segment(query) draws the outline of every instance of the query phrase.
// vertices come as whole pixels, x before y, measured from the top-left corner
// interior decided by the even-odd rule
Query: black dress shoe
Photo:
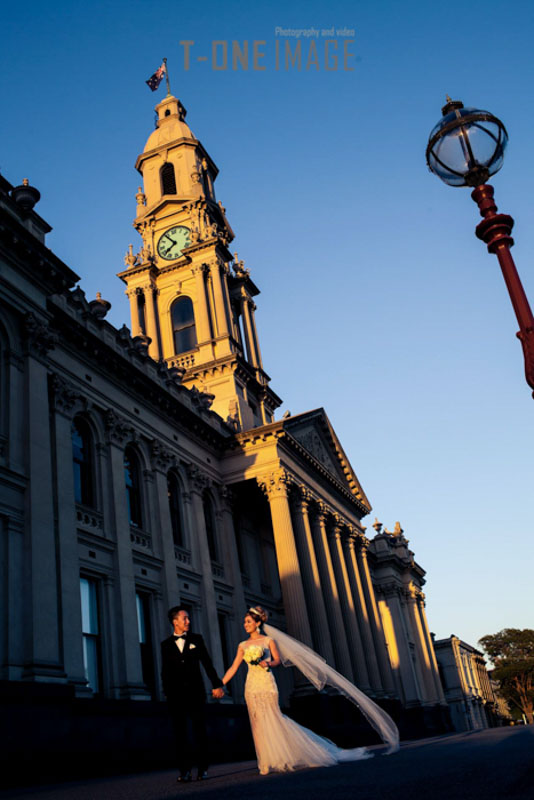
[[[180,782],[190,782],[192,779],[192,775],[190,770],[187,771],[182,773],[178,776],[177,781]]]
[[[208,774],[207,770],[203,770],[198,772],[197,779],[199,781],[208,779]]]

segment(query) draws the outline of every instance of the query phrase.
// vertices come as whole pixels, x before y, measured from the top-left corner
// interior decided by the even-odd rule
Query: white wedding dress
[[[329,766],[345,761],[361,760],[372,757],[365,748],[341,749],[329,740],[320,736],[305,728],[281,713],[277,685],[272,672],[258,665],[249,664],[245,688],[245,696],[257,757],[260,774],[266,774],[272,771],[285,771],[303,767]],[[264,652],[263,656],[266,661],[270,661],[271,655],[269,647],[270,637],[265,636],[260,639],[246,640],[239,645],[244,651],[251,646],[262,646]],[[278,646],[280,635],[287,636],[278,632],[275,640]],[[283,648],[279,648],[283,662],[284,658]],[[312,655],[322,661],[316,653]],[[304,646],[291,640],[300,647]]]

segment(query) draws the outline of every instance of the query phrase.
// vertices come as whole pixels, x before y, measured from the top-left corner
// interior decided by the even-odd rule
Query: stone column
[[[405,591],[407,600],[408,612],[411,624],[416,652],[420,667],[425,695],[424,700],[428,703],[436,702],[434,682],[431,673],[431,663],[417,606],[417,589],[414,584],[410,584]]]
[[[229,334],[228,320],[227,319],[223,288],[220,271],[220,265],[217,260],[210,264],[210,271],[213,283],[217,334],[220,337],[227,337]]]
[[[386,650],[385,641],[369,569],[367,558],[367,549],[369,542],[362,533],[359,537],[359,544],[357,555],[366,603],[370,615],[371,627],[378,662],[382,680],[382,684],[386,692],[394,693],[394,684],[389,661]]]
[[[193,269],[196,281],[196,294],[197,302],[195,306],[195,317],[197,332],[198,344],[211,340],[211,328],[206,294],[205,277],[205,265],[199,265]]]
[[[438,666],[425,612],[424,594],[420,592],[417,603],[425,638],[426,644],[430,658],[431,664],[431,668],[437,702],[444,704],[446,703],[440,678]]]
[[[354,680],[352,667],[342,615],[338,588],[328,544],[326,528],[326,509],[321,506],[312,523],[312,528],[316,549],[318,565],[325,603],[330,625],[331,637],[335,658],[335,664],[337,669],[350,680]]]
[[[215,589],[214,585],[211,559],[209,551],[204,512],[203,499],[203,493],[210,483],[209,477],[195,465],[189,465],[187,470],[190,483],[191,500],[193,523],[193,537],[197,543],[197,549],[198,567],[202,575],[202,593],[204,617],[206,624],[208,647],[215,668],[219,676],[222,677],[223,671]]]
[[[155,485],[156,501],[155,506],[153,538],[155,549],[161,557],[162,563],[164,594],[164,603],[167,610],[180,603],[180,593],[176,565],[176,561],[169,503],[167,474],[173,460],[173,455],[155,438],[151,444],[151,461],[155,479]]]
[[[254,302],[250,300],[250,310],[249,308],[252,334],[256,353],[257,360],[257,364],[259,368],[263,369],[262,361],[256,324],[255,321],[255,314],[256,306]]]
[[[26,330],[28,341],[25,376],[25,413],[24,426],[26,461],[25,466],[25,477],[27,484],[25,488],[24,583],[19,589],[24,595],[24,665],[23,678],[31,680],[49,680],[64,682],[66,678],[61,657],[59,606],[58,599],[57,547],[54,526],[54,516],[51,447],[46,354],[54,346],[53,337],[46,324],[30,313],[26,318]]]
[[[243,299],[243,311],[245,335],[247,342],[247,348],[249,351],[249,359],[254,367],[259,368],[260,366],[256,349],[255,342],[254,333],[251,318],[251,313],[250,306],[252,302],[249,298]]]
[[[124,474],[124,448],[133,431],[126,421],[110,409],[106,414],[106,424],[108,435],[108,453],[110,468],[110,507],[116,542],[114,573],[114,595],[115,617],[110,623],[114,632],[114,641],[109,645],[117,650],[115,685],[111,687],[115,698],[150,699],[143,682],[141,660],[137,626],[137,612],[135,592],[135,580],[130,525],[127,507]]]
[[[243,289],[243,293],[240,300],[242,321],[243,321],[242,327],[245,340],[244,344],[246,349],[246,357],[251,365],[256,366],[253,344],[251,335],[250,320],[248,313],[248,297]]]
[[[230,269],[226,263],[222,268],[223,275],[222,282],[225,304],[227,311],[227,318],[229,319],[230,331],[233,338],[237,341],[239,341],[238,323],[236,317],[236,312],[231,300],[228,285],[228,277],[230,274]]]
[[[371,627],[368,608],[366,602],[356,552],[356,545],[357,537],[352,530],[348,537],[344,538],[344,545],[349,577],[351,584],[364,651],[371,688],[375,694],[383,693],[383,687]]]
[[[335,518],[336,522],[329,535],[333,566],[340,595],[341,607],[348,639],[350,654],[357,686],[364,691],[368,692],[371,688],[363,651],[362,643],[359,632],[353,598],[343,551],[342,540],[342,531],[339,518]]]
[[[288,498],[290,475],[283,469],[279,469],[257,479],[259,485],[267,497],[270,507],[274,539],[285,614],[290,634],[308,646],[313,647],[310,625],[306,605],[292,523]]]
[[[403,599],[401,595],[401,587],[393,582],[384,586],[377,587],[376,591],[382,593],[384,599],[382,601],[390,612],[393,629],[392,634],[395,640],[394,645],[397,649],[397,663],[392,663],[393,672],[398,676],[401,690],[400,695],[403,701],[410,706],[417,705],[424,700],[424,696],[413,660],[412,653],[409,643],[410,639],[409,631],[406,627],[406,622],[403,609]],[[390,660],[394,660],[395,654],[390,650]]]
[[[160,357],[160,353],[158,329],[158,323],[155,305],[154,287],[151,285],[144,287],[146,326],[146,334],[151,340],[148,350],[150,356],[157,361]]]
[[[218,488],[221,502],[222,529],[222,559],[227,577],[227,581],[233,586],[232,599],[232,634],[230,640],[231,645],[237,652],[237,646],[245,637],[242,626],[244,615],[248,610],[245,598],[237,548],[232,509],[232,493],[229,487],[223,485]],[[245,679],[246,675],[244,670],[239,670],[232,682],[234,686],[232,693],[234,701],[242,700]]]
[[[309,506],[308,496],[305,489],[300,487],[292,498],[294,511],[294,528],[299,560],[306,599],[310,615],[310,621],[315,650],[321,654],[331,666],[335,663],[326,610],[324,601],[308,512]]]
[[[134,337],[142,334],[140,323],[138,303],[139,289],[135,288],[126,291],[130,303],[131,321],[131,335]]]
[[[79,556],[74,491],[72,436],[72,425],[75,405],[81,406],[82,397],[74,387],[55,374],[51,380],[51,386],[55,409],[53,429],[55,444],[55,476],[57,487],[57,531],[58,565],[61,575],[59,586],[61,595],[60,606],[62,610],[61,621],[64,666],[70,683],[74,685],[76,694],[82,695],[88,692],[83,657],[82,625]]]

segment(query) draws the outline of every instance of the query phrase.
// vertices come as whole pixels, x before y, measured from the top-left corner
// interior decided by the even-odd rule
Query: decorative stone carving
[[[194,404],[201,410],[209,410],[215,398],[215,395],[208,392],[198,390],[197,386],[193,386],[190,391],[191,398]]]
[[[132,268],[138,264],[138,257],[133,252],[133,244],[129,244],[128,250],[124,258],[124,263],[127,268]]]
[[[319,435],[315,429],[310,429],[302,432],[296,430],[292,433],[295,437],[309,452],[316,460],[324,466],[327,471],[335,477],[339,478],[338,471]]]
[[[247,279],[250,275],[250,270],[245,268],[244,264],[245,264],[244,260],[240,260],[239,261],[237,251],[234,255],[234,261],[232,266],[235,276],[242,279]]]
[[[386,597],[401,596],[401,587],[396,583],[390,580],[390,582],[382,584],[375,585],[375,591],[377,594],[381,594]]]
[[[143,335],[139,335],[132,338],[133,346],[134,351],[138,353],[142,358],[148,358],[149,356],[148,348],[152,341],[150,337]]]
[[[275,470],[267,475],[256,478],[259,487],[269,499],[272,497],[283,496],[287,496],[292,480],[291,476],[284,468],[280,468]]]
[[[379,522],[377,517],[375,517],[375,521],[372,526],[375,530],[377,535],[381,533],[383,525]]]
[[[167,471],[175,459],[175,455],[157,439],[152,439],[150,446],[150,452],[152,467],[155,469],[159,469],[164,472],[168,472]]]
[[[146,196],[143,191],[141,186],[139,186],[136,195],[135,195],[138,208],[138,214],[140,210],[139,206],[140,207],[142,207],[146,206]]]
[[[120,343],[124,346],[129,346],[131,342],[131,333],[129,328],[124,324],[119,330],[118,332],[118,336]]]
[[[230,487],[224,484],[218,484],[217,489],[221,500],[229,506],[232,506],[235,501],[235,494]]]
[[[208,475],[195,464],[186,464],[186,470],[192,490],[200,492],[207,488],[211,485],[211,481]]]
[[[100,292],[96,292],[96,299],[89,302],[89,308],[92,314],[99,319],[104,319],[107,314],[111,308],[111,303],[103,299]]]
[[[54,348],[58,341],[58,337],[55,333],[51,332],[48,324],[40,321],[37,318],[32,312],[28,312],[25,317],[24,322],[27,338],[28,348],[43,358],[48,352]]]
[[[74,385],[62,377],[55,373],[49,373],[49,380],[50,396],[56,410],[57,410],[68,416],[73,416],[73,410],[79,401],[83,401],[85,398],[74,386]]]
[[[237,399],[234,398],[229,401],[229,414],[226,420],[227,424],[231,427],[236,431],[240,431],[240,423],[238,403]]]
[[[104,421],[108,436],[110,441],[117,444],[122,445],[130,438],[134,437],[135,433],[134,428],[121,416],[111,409],[109,409],[104,412]]]

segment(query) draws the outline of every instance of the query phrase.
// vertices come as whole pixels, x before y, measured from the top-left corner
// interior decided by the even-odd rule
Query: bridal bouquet
[[[264,649],[260,646],[252,646],[245,648],[244,656],[244,660],[249,664],[253,666],[255,665],[259,665],[263,659],[264,655]],[[269,667],[264,668],[270,672]]]

